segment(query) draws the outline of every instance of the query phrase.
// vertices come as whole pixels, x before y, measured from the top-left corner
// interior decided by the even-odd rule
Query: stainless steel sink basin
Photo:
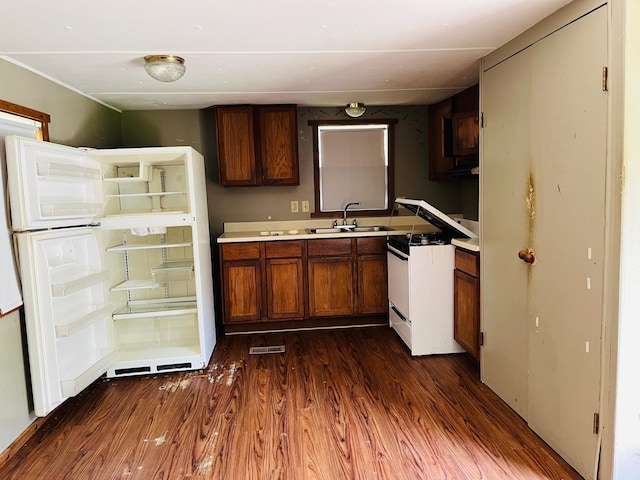
[[[311,228],[305,230],[311,234],[343,233],[356,232],[366,232],[389,231],[393,229],[385,226],[359,226],[354,228],[353,227],[349,228],[328,227],[322,228]]]
[[[333,228],[327,227],[329,228],[312,228],[306,229],[307,232],[312,234],[333,233],[340,233],[348,231],[338,228]]]
[[[392,230],[391,228],[383,226],[359,226],[354,229],[355,232],[365,232],[384,231],[388,231]]]

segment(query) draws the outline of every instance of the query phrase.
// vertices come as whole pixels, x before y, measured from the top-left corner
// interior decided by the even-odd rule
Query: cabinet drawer
[[[302,241],[286,240],[288,241],[279,241],[265,242],[265,254],[266,258],[283,258],[302,257]]]
[[[307,240],[308,256],[317,256],[340,255],[350,255],[352,251],[351,239],[347,238],[342,239],[329,239]]]
[[[252,242],[250,243],[241,243],[221,244],[222,260],[239,260],[260,259],[260,244],[256,242]]]
[[[475,277],[479,277],[479,256],[477,253],[471,252],[460,248],[456,248],[455,253],[455,268]]]
[[[367,237],[363,238],[356,238],[356,248],[358,254],[384,254],[386,251],[386,237]]]

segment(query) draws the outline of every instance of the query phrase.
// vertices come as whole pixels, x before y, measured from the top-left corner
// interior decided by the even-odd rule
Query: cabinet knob
[[[518,252],[518,257],[526,263],[529,264],[533,264],[536,260],[534,251],[533,250],[528,248],[529,249],[523,249]]]

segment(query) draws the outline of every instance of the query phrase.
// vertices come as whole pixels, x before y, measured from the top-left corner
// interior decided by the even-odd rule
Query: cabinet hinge
[[[480,332],[480,346],[483,346],[485,342],[485,334],[484,332]]]
[[[484,112],[481,112],[480,115],[480,127],[483,128],[484,128]]]
[[[602,91],[608,91],[608,67],[604,66],[602,70]]]
[[[599,432],[599,414],[597,411],[595,414],[594,412],[593,423],[593,434],[598,434]]]

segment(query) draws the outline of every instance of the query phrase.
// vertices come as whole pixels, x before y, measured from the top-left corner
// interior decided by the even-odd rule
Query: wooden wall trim
[[[0,111],[17,115],[37,121],[41,123],[42,139],[49,142],[49,137],[48,124],[50,123],[51,119],[50,115],[33,109],[2,100],[0,100]]]

